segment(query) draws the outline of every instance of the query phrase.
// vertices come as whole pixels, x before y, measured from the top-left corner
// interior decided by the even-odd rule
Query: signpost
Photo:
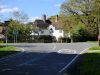
[[[14,41],[14,43],[17,43],[17,39],[18,31],[17,29],[13,29]]]
[[[5,29],[5,33],[6,43],[6,47],[8,44],[8,39],[7,35],[9,34],[7,26]]]

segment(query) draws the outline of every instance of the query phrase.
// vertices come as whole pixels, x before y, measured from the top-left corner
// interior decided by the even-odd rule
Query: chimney
[[[42,17],[43,21],[46,22],[46,16],[45,13]]]
[[[58,22],[58,15],[56,15],[55,22]]]

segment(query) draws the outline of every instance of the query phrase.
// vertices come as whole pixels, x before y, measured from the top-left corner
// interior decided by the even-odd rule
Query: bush
[[[85,27],[80,25],[79,25],[73,30],[72,34],[72,38],[74,42],[82,42],[87,41],[89,36],[87,31]]]
[[[2,40],[0,40],[0,43],[4,43],[4,41]]]
[[[42,35],[40,36],[35,36],[34,39],[35,39],[34,42],[41,43],[49,43],[53,42],[53,37],[51,36],[46,35]]]

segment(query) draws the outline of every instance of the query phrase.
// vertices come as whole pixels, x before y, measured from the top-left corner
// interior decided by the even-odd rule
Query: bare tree
[[[23,13],[25,12],[18,11],[14,11],[13,14],[13,15],[15,19],[16,20],[20,22],[25,22],[29,19],[27,14]]]

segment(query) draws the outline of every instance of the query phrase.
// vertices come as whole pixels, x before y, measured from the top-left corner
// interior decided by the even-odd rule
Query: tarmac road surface
[[[79,55],[87,50],[87,48],[91,47],[92,46],[96,45],[97,44],[89,43],[60,43],[62,44],[58,43],[33,43],[29,44],[27,43],[25,44],[9,44],[7,45],[12,45],[17,47],[21,49],[22,51],[14,55],[13,55],[0,59],[0,75],[63,75],[64,71],[74,62]]]

